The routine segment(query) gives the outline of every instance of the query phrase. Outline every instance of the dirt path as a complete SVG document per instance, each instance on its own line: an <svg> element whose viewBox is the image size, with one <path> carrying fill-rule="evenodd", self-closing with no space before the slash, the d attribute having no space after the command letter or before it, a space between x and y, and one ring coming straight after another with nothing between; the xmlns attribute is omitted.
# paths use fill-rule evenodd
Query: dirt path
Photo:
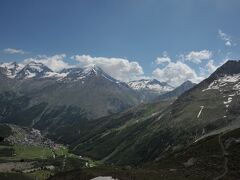
<svg viewBox="0 0 240 180"><path fill-rule="evenodd" d="M219 144L221 148L222 152L222 156L224 157L224 172L220 175L214 178L214 180L219 180L225 176L228 172L228 158L227 156L228 154L222 141L222 139L221 139L224 134L225 133L220 133L222 134L219 134L218 138Z"/></svg>

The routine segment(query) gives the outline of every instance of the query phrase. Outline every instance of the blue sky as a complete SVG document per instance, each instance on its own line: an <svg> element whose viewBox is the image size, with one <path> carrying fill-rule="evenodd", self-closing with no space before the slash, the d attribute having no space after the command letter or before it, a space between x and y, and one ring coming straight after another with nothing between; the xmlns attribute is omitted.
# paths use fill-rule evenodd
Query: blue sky
<svg viewBox="0 0 240 180"><path fill-rule="evenodd" d="M54 66L54 57L62 66L80 63L83 67L92 64L97 64L113 76L124 81L145 77L153 77L176 85L187 79L198 81L205 77L210 73L226 59L240 59L240 25L239 21L240 13L240 0L234 0L145 0L51 0L26 0L22 1L10 0L0 0L0 7L0 57L1 61L15 61L19 62L37 59L45 62L52 61L51 65ZM183 77L175 78L180 73Z"/></svg>

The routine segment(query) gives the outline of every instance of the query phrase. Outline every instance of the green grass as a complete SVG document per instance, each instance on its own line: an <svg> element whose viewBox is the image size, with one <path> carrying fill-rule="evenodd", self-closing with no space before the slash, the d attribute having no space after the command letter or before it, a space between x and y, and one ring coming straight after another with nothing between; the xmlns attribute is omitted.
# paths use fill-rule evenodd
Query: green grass
<svg viewBox="0 0 240 180"><path fill-rule="evenodd" d="M34 161L34 168L41 168L33 172L29 173L24 173L26 174L12 172L10 173L0 173L0 179L24 179L22 180L29 179L37 179L42 180L47 179L52 175L53 175L58 172L64 171L68 171L81 168L81 167L85 167L85 163L91 160L85 160L81 159L76 155L69 153L67 148L63 146L59 148L54 150L56 157L57 158L53 158L53 154L52 149L43 147L37 147L35 146L23 145L5 146L1 145L0 148L0 153L1 151L2 150L7 151L11 149L13 152L10 157L9 155L3 154L0 158L0 163L3 162L18 162L22 160L27 161ZM55 167L53 170L42 169L41 166L42 167L48 166L51 165ZM66 157L65 164L65 166L63 170L62 168L63 162ZM93 164L92 160L89 164Z"/></svg>
<svg viewBox="0 0 240 180"><path fill-rule="evenodd" d="M13 147L15 151L16 156L15 157L15 158L22 159L46 159L50 157L53 157L53 154L52 149L45 147L34 146L24 145L14 145ZM58 149L55 149L54 151L56 155L57 156L62 156L67 155L65 156L70 156L68 149L62 146Z"/></svg>
<svg viewBox="0 0 240 180"><path fill-rule="evenodd" d="M45 159L52 156L52 152L51 149L42 147L31 146L23 145L14 145L15 155L16 153L16 158L25 159L36 159L38 158Z"/></svg>
<svg viewBox="0 0 240 180"><path fill-rule="evenodd" d="M28 160L34 160L38 159L47 160L51 158L53 158L53 154L55 154L55 157L62 157L66 156L68 158L75 159L79 159L79 156L76 155L69 152L68 148L61 146L57 149L53 149L55 150L45 147L36 146L24 145L0 145L0 159L5 160L3 159L10 161L15 161L23 159ZM95 164L93 163L95 162L89 159L85 159L87 160L81 160L85 162L87 161L91 164ZM10 150L12 152L9 154ZM8 152L7 154L6 156L6 152ZM2 151L2 155L1 153Z"/></svg>
<svg viewBox="0 0 240 180"><path fill-rule="evenodd" d="M64 155L69 155L68 149L66 147L62 146L58 148L59 149L54 150L55 154L59 156Z"/></svg>

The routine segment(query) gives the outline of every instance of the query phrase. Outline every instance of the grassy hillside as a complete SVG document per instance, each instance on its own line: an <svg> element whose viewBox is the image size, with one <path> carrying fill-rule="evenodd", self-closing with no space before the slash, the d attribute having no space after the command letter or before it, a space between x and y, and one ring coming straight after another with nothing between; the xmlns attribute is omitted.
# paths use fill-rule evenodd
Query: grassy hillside
<svg viewBox="0 0 240 180"><path fill-rule="evenodd" d="M140 146L139 142L145 137L152 133L152 130L148 129L149 125L154 121L156 117L160 115L171 102L165 102L161 103L144 104L132 109L122 113L100 119L94 121L90 124L77 136L78 138L75 142L71 144L71 148L73 152L81 155L85 155L104 162L113 162L121 164L125 163L134 164L144 160L144 152ZM143 133L148 130L148 135Z"/></svg>
<svg viewBox="0 0 240 180"><path fill-rule="evenodd" d="M240 171L238 167L240 166L240 158L239 154L240 148L240 129L233 130L222 133L209 136L198 141L184 148L184 149L173 152L165 152L165 156L154 162L147 163L137 168L128 166L121 167L115 166L99 166L97 167L71 171L58 174L49 179L53 180L58 179L88 179L100 176L111 176L119 179L120 180L158 180L160 179L173 180L177 179L182 180L196 180L220 178L237 180L240 176ZM226 156L228 159L227 165L225 163ZM225 155L222 148L226 151ZM223 147L220 147L222 143ZM225 166L227 167L227 172L225 167Z"/></svg>

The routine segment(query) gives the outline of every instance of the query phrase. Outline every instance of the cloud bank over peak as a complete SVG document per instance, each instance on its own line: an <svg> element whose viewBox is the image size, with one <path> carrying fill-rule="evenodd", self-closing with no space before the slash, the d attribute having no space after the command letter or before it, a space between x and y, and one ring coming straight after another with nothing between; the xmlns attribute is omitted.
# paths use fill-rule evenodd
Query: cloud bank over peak
<svg viewBox="0 0 240 180"><path fill-rule="evenodd" d="M194 82L198 82L203 79L201 78L203 77L199 77L193 69L186 64L180 61L175 61L177 62L172 62L168 63L165 67L161 68L157 68L153 71L152 75L156 78L162 81L165 81L170 84L176 87L177 86L184 82L188 80L190 80Z"/></svg>
<svg viewBox="0 0 240 180"><path fill-rule="evenodd" d="M82 67L85 67L91 65L96 65L103 69L104 71L113 77L119 80L124 81L128 81L136 78L144 74L143 69L139 64L137 61L131 61L127 59L121 58L117 58L111 57L113 58L103 57L93 57L89 55L76 55L72 57L72 58L79 62Z"/></svg>
<svg viewBox="0 0 240 180"><path fill-rule="evenodd" d="M111 58L105 57L93 57L89 55L75 55L71 57L71 59L75 60L76 63L72 64L67 63L67 58L69 58L66 54L57 54L52 56L41 55L23 60L22 64L26 64L32 61L37 62L43 63L44 64L54 71L57 72L65 68L78 67L88 67L94 65L98 66L104 70L107 73L116 79L125 82L145 77L147 78L144 74L143 69L137 61L131 61L127 59L121 58L109 57Z"/></svg>
<svg viewBox="0 0 240 180"><path fill-rule="evenodd" d="M76 67L88 67L94 65L98 66L111 76L121 81L127 82L132 80L156 78L160 81L169 83L173 86L177 86L184 82L188 80L195 82L199 82L206 77L211 73L216 70L218 66L215 64L213 59L207 60L212 55L206 55L207 54L211 54L211 52L207 50L200 51L193 51L186 54L193 58L195 56L201 59L204 59L206 63L202 64L199 69L199 73L195 70L198 70L187 64L188 60L186 60L187 55L181 56L181 60L178 59L174 60L165 52L160 56L155 59L155 68L150 75L145 75L142 66L136 61L131 61L125 58L107 57L94 57L90 55L77 55L71 56L71 60L75 60L75 64L69 64L67 60L68 56L65 54L57 54L52 56L40 55L36 57L26 59L22 62L25 64L32 61L39 62L43 63L54 71L59 71L65 68ZM201 54L207 53L204 55Z"/></svg>
<svg viewBox="0 0 240 180"><path fill-rule="evenodd" d="M54 71L59 71L65 68L68 68L72 66L70 65L66 62L65 61L64 59L66 58L66 54L57 54L52 56L40 55L34 58L31 58L25 59L23 63L26 63L24 64L31 62L31 61L40 62L44 64Z"/></svg>
<svg viewBox="0 0 240 180"><path fill-rule="evenodd" d="M213 58L213 52L205 49L198 51L191 51L184 54L181 54L172 59L165 50L160 56L155 59L154 64L151 64L151 70L146 74L144 73L143 68L138 62L134 60L130 60L126 58L106 57L96 57L89 55L81 55L77 54L72 56L68 56L65 54L56 54L51 56L43 55L39 55L25 59L21 62L23 65L28 63L32 61L39 62L44 64L54 71L57 72L65 68L78 67L88 67L94 65L98 66L111 76L116 79L125 82L142 79L150 79L155 78L162 82L166 82L175 87L188 80L198 83L209 75L219 67L223 63L217 63Z"/></svg>

